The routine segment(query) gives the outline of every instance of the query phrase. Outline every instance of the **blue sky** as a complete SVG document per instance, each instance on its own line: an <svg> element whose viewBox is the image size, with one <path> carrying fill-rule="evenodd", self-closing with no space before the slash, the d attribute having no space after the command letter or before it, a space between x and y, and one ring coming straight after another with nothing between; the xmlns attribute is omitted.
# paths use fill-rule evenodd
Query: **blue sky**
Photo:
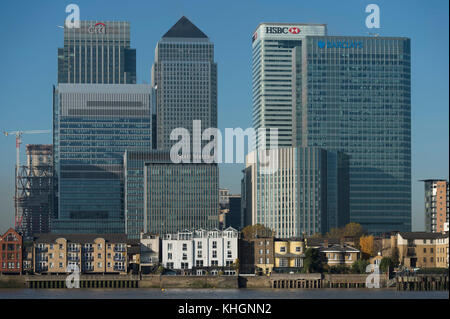
<svg viewBox="0 0 450 319"><path fill-rule="evenodd" d="M131 46L137 49L137 69L138 83L150 83L150 70L153 62L155 45L160 38L182 15L186 16L208 35L215 44L215 58L218 64L219 75L219 127L251 127L251 36L259 22L327 23L329 35L366 35L374 30L365 28L365 7L371 3L379 4L381 16L381 28L374 31L384 36L403 36L411 38L412 52L412 150L413 230L422 230L424 226L423 207L423 184L417 180L428 178L448 178L449 84L449 13L448 2L440 0L416 1L366 1L348 0L344 1L232 0L223 1L207 0L184 0L74 1L10 1L1 2L0 19L0 37L1 41L0 58L0 127L2 131L20 130L51 129L52 87L57 78L57 48L62 46L63 40L62 30L56 25L63 25L66 16L65 7L72 2L80 7L81 19L114 20L127 20L131 22ZM13 210L15 144L14 137L0 136L0 232L13 225ZM222 164L220 174L220 185L231 189L232 193L240 193L240 183L242 164ZM24 135L24 143L51 143L51 134ZM25 156L22 147L22 162Z"/></svg>

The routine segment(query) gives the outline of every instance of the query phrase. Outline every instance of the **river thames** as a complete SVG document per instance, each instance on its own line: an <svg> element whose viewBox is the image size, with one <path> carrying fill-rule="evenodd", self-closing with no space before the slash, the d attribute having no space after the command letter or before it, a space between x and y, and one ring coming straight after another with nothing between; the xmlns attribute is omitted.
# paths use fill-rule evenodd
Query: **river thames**
<svg viewBox="0 0 450 319"><path fill-rule="evenodd" d="M174 289L147 289L143 288L127 289L9 289L0 289L0 299L449 299L449 291L398 291L394 289L368 289L364 288L346 289L334 289L330 288L312 289Z"/></svg>

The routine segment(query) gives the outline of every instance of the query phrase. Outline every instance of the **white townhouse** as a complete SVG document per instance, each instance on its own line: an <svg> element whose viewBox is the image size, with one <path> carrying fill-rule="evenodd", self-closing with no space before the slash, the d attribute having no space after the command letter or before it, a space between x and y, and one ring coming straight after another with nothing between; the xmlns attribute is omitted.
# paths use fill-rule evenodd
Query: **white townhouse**
<svg viewBox="0 0 450 319"><path fill-rule="evenodd" d="M208 231L202 229L191 231L186 230L173 234L167 234L163 236L162 245L162 264L165 268L184 271L191 270L194 274L201 275L205 274L207 269L212 274L217 274L219 270L223 270L224 274L231 275L236 274L232 267L238 256L238 244L239 232L235 229L231 227L224 230L215 229Z"/></svg>

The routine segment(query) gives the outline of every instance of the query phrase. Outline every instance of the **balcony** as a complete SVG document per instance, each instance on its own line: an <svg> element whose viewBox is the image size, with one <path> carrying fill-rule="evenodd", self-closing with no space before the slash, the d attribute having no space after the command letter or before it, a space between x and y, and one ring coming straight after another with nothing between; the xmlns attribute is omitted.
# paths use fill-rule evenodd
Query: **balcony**
<svg viewBox="0 0 450 319"><path fill-rule="evenodd" d="M77 262L79 261L79 257L77 257L69 256L68 259L68 261Z"/></svg>
<svg viewBox="0 0 450 319"><path fill-rule="evenodd" d="M125 247L121 247L115 246L114 249L115 252L125 252L126 250L126 248Z"/></svg>
<svg viewBox="0 0 450 319"><path fill-rule="evenodd" d="M114 256L114 261L125 261L125 259L123 255L118 255Z"/></svg>
<svg viewBox="0 0 450 319"><path fill-rule="evenodd" d="M84 261L93 261L94 259L94 257L92 256L86 256L85 258L84 256Z"/></svg>
<svg viewBox="0 0 450 319"><path fill-rule="evenodd" d="M93 252L94 250L94 248L92 247L84 247L83 250L83 252Z"/></svg>
<svg viewBox="0 0 450 319"><path fill-rule="evenodd" d="M79 248L68 248L68 252L79 252L80 251Z"/></svg>
<svg viewBox="0 0 450 319"><path fill-rule="evenodd" d="M125 271L125 268L122 266L114 266L114 271Z"/></svg>

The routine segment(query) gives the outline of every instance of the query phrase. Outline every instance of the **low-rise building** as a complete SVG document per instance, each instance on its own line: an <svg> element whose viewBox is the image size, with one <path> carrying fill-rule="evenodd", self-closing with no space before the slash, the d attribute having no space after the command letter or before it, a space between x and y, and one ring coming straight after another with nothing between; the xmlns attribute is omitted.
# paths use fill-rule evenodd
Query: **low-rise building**
<svg viewBox="0 0 450 319"><path fill-rule="evenodd" d="M449 248L448 233L416 232L400 232L392 235L391 245L398 251L398 257L400 264L408 268L448 268L449 266L448 252Z"/></svg>
<svg viewBox="0 0 450 319"><path fill-rule="evenodd" d="M159 265L160 261L161 243L160 236L158 235L147 233L140 233L140 269L142 273L147 274L156 270Z"/></svg>
<svg viewBox="0 0 450 319"><path fill-rule="evenodd" d="M273 271L278 273L295 272L300 271L303 267L303 262L305 249L305 245L303 239L299 238L292 238L285 240L279 239L275 239L274 244L274 266Z"/></svg>
<svg viewBox="0 0 450 319"><path fill-rule="evenodd" d="M347 245L335 244L335 245L320 247L319 251L325 255L327 264L330 266L341 266L341 265L349 267L356 261L360 259L360 251L353 247Z"/></svg>
<svg viewBox="0 0 450 319"><path fill-rule="evenodd" d="M167 234L163 236L162 243L162 266L169 269L178 270L182 273L190 273L198 275L204 275L208 273L215 275L222 271L226 275L235 275L236 271L233 265L238 257L238 241L239 235L238 231L230 227L222 231L216 229L209 231L201 229L193 231L184 231L173 234Z"/></svg>
<svg viewBox="0 0 450 319"><path fill-rule="evenodd" d="M127 274L127 238L125 234L43 234L34 238L33 251L34 249L34 273L43 273L54 274L71 272L70 268L76 265L82 274L95 273Z"/></svg>
<svg viewBox="0 0 450 319"><path fill-rule="evenodd" d="M259 231L253 238L240 238L239 247L240 274L254 274L267 275L272 272L274 265L274 238L273 231Z"/></svg>
<svg viewBox="0 0 450 319"><path fill-rule="evenodd" d="M5 274L5 273L12 274L22 274L22 236L12 228L9 228L0 238L0 273Z"/></svg>

